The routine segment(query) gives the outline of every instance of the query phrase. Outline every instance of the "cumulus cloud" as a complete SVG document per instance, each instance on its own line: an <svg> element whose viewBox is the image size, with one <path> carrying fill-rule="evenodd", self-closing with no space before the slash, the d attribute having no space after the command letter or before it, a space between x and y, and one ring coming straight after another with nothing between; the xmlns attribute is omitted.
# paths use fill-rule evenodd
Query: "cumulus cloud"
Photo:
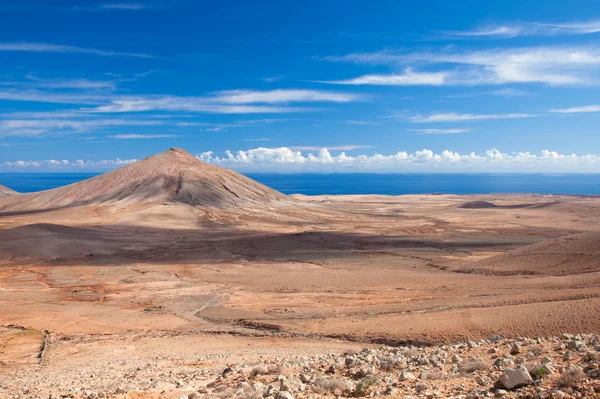
<svg viewBox="0 0 600 399"><path fill-rule="evenodd" d="M268 170L275 165L291 171L396 171L437 171L442 172L451 171L476 172L487 171L519 171L523 172L544 171L586 171L593 170L600 165L600 157L596 155L565 155L552 151L544 150L537 154L526 152L503 153L495 148L480 154L473 153L463 154L448 150L437 153L427 149L410 153L401 151L390 155L379 154L350 156L342 152L337 155L331 155L330 150L324 148L315 153L304 154L300 151L285 147L277 148L261 148L234 152L226 151L223 157L215 156L213 152L206 152L198 155L199 159L213 164L245 170Z"/></svg>
<svg viewBox="0 0 600 399"><path fill-rule="evenodd" d="M205 162L244 171L281 172L369 172L472 172L584 172L597 171L600 164L600 156L593 155L562 154L555 151L544 150L537 154L526 152L503 153L497 149L492 149L480 154L473 153L463 154L449 150L445 150L438 153L425 149L411 153L403 151L387 155L380 154L351 156L343 152L336 155L331 154L330 149L322 148L317 151L305 153L287 147L273 148L259 148L236 152L226 151L223 156L217 156L211 151L198 154L197 158ZM3 168L21 169L26 168L56 168L69 169L84 168L107 169L118 167L135 161L116 159L115 160L87 161L80 160L72 161L61 160L21 161L4 162Z"/></svg>

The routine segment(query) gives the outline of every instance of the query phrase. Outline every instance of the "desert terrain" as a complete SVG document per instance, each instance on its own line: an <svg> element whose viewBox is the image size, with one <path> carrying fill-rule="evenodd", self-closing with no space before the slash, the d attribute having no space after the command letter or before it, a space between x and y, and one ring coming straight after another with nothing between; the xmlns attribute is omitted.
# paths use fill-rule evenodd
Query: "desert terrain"
<svg viewBox="0 0 600 399"><path fill-rule="evenodd" d="M445 397L507 397L595 397L600 331L600 197L520 195L286 196L237 173L203 163L182 150L173 149L89 180L41 193L18 194L0 186L0 397L197 397L332 397L336 396ZM507 367L532 364L550 371L520 391L507 391L493 385ZM571 384L564 393L555 383L572 365L587 373L584 385ZM312 389L310 382L336 375L338 384ZM465 371L464 362L470 358L481 360L480 366Z"/></svg>

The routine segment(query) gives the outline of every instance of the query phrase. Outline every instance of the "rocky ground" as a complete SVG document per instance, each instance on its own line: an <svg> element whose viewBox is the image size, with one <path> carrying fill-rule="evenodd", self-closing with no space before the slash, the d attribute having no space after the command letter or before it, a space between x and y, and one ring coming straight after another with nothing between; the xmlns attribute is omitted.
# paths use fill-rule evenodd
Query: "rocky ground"
<svg viewBox="0 0 600 399"><path fill-rule="evenodd" d="M581 335L564 334L558 337L509 339L493 336L486 340L447 345L420 347L413 346L397 347L382 346L314 356L292 356L288 358L266 358L258 362L229 364L226 368L208 367L217 363L214 354L203 356L194 355L169 368L161 367L166 359L158 357L151 362L118 362L106 364L104 369L80 367L68 370L69 378L78 385L70 387L57 383L49 394L47 380L60 381L55 376L45 373L43 365L35 372L13 372L9 378L0 378L0 398L190 398L266 398L273 399L353 397L428 398L540 398L600 398L600 336L591 334Z"/></svg>

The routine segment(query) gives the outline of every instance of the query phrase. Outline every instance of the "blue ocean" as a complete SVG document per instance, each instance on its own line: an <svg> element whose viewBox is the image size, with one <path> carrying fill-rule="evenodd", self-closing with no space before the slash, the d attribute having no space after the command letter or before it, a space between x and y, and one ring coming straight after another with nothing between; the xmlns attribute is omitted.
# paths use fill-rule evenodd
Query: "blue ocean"
<svg viewBox="0 0 600 399"><path fill-rule="evenodd" d="M246 174L251 178L286 194L304 194L308 195L331 194L377 194L390 195L439 193L446 194L526 193L553 194L600 194L600 174L364 174ZM95 176L97 174L83 173L0 173L0 184L22 193L46 190L73 183Z"/></svg>

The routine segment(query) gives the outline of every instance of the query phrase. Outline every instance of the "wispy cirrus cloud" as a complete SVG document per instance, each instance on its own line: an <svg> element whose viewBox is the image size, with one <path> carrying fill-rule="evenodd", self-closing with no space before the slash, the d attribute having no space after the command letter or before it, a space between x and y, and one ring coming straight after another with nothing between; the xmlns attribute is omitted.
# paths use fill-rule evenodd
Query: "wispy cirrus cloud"
<svg viewBox="0 0 600 399"><path fill-rule="evenodd" d="M66 89L89 90L96 90L105 89L114 90L116 87L116 82L113 80L101 80L79 79L66 79L62 78L58 79L50 79L40 78L28 73L25 77L28 80L20 82L6 82L6 85L37 88L50 89ZM0 82L1 86L4 82Z"/></svg>
<svg viewBox="0 0 600 399"><path fill-rule="evenodd" d="M544 36L567 35L583 35L596 33L600 32L600 20L579 21L575 21L562 23L551 23L527 22L499 25L490 25L477 28L472 30L456 31L446 31L442 33L446 36L460 38L496 37L501 38L513 38L521 36Z"/></svg>
<svg viewBox="0 0 600 399"><path fill-rule="evenodd" d="M87 113L127 113L160 111L205 113L214 114L255 114L307 112L315 110L305 106L288 106L294 103L302 104L307 103L323 104L328 103L344 103L357 101L362 98L357 94L312 90L296 90L292 89L265 91L246 90L222 91L203 96L181 96L159 95L126 96L112 93L106 94L87 91L82 93L74 92L51 92L32 89L24 90L9 89L0 92L0 100L22 101L48 103L72 104L81 106L92 105L96 107L83 107L78 110Z"/></svg>
<svg viewBox="0 0 600 399"><path fill-rule="evenodd" d="M264 138L249 138L243 139L243 141L250 142L267 142L272 141L272 139L263 137Z"/></svg>
<svg viewBox="0 0 600 399"><path fill-rule="evenodd" d="M105 4L101 4L97 7L104 9L113 10L141 10L147 8L147 6L141 3L103 3Z"/></svg>
<svg viewBox="0 0 600 399"><path fill-rule="evenodd" d="M110 135L109 138L120 140L143 139L151 139L170 138L179 137L178 135L172 134L120 134L116 135Z"/></svg>
<svg viewBox="0 0 600 399"><path fill-rule="evenodd" d="M120 52L101 50L93 48L80 47L69 45L44 43L28 42L0 42L0 51L24 52L43 53L72 53L89 54L101 56L129 57L148 58L157 58L149 54L128 52Z"/></svg>
<svg viewBox="0 0 600 399"><path fill-rule="evenodd" d="M444 35L456 37L464 37L468 38L479 37L485 37L494 36L508 38L512 38L518 36L523 33L524 30L522 26L517 26L502 25L498 26L491 26L478 28L478 29L462 31L445 31Z"/></svg>
<svg viewBox="0 0 600 399"><path fill-rule="evenodd" d="M350 93L344 93L315 90L289 89L280 89L278 90L263 91L245 90L233 90L216 92L213 98L215 102L234 104L251 104L258 103L275 104L295 102L330 102L345 103L354 101L359 99L359 95Z"/></svg>
<svg viewBox="0 0 600 399"><path fill-rule="evenodd" d="M267 91L243 90L221 91L208 96L194 97L162 96L127 97L113 99L109 104L85 110L89 112L106 113L140 112L161 110L166 111L183 111L222 114L247 114L305 112L313 109L305 107L289 107L289 103L345 103L359 100L360 96L355 94L313 90L282 89Z"/></svg>
<svg viewBox="0 0 600 399"><path fill-rule="evenodd" d="M446 134L457 134L469 132L472 130L470 129L436 129L433 128L429 129L407 129L410 131L425 135Z"/></svg>
<svg viewBox="0 0 600 399"><path fill-rule="evenodd" d="M442 113L427 115L417 115L406 118L413 123L425 123L448 122L461 122L474 121L487 120L510 119L517 119L535 117L539 115L534 114L520 113L498 114L461 114L453 112L446 113Z"/></svg>
<svg viewBox="0 0 600 399"><path fill-rule="evenodd" d="M515 83L541 83L549 85L573 85L596 84L600 83L600 46L546 46L539 47L501 48L482 50L462 50L452 47L435 52L423 51L401 53L390 51L383 51L371 53L356 53L339 56L320 57L323 61L348 62L370 65L386 65L404 70L407 66L418 65L428 65L437 69L429 82L447 86L491 85ZM385 75L373 75L378 84L395 85L394 79L385 79ZM368 82L370 78L365 80L364 75L356 78L343 81L347 84L354 82Z"/></svg>
<svg viewBox="0 0 600 399"><path fill-rule="evenodd" d="M427 85L434 86L439 86L444 84L447 78L448 74L447 72L415 72L410 68L406 68L402 74L391 74L387 75L377 74L373 74L363 75L355 78L344 80L322 81L315 81L318 83L345 85L372 85L395 86L423 86Z"/></svg>
<svg viewBox="0 0 600 399"><path fill-rule="evenodd" d="M21 119L8 119L4 120L0 120L0 137L21 136L39 136L45 134L65 134L85 132L93 130L102 129L113 127L132 126L152 126L164 124L163 122L154 120L120 119Z"/></svg>
<svg viewBox="0 0 600 399"><path fill-rule="evenodd" d="M573 107L569 108L557 109L550 109L549 112L556 113L566 114L583 113L595 113L600 112L600 105L586 105L588 106Z"/></svg>
<svg viewBox="0 0 600 399"><path fill-rule="evenodd" d="M241 128L251 126L261 125L265 125L280 121L282 119L261 119L247 120L237 121L229 123L221 123L199 122L191 122L187 121L183 122L178 122L176 125L180 127L200 127L205 128L206 131L211 131L215 132L222 131L226 131L231 128Z"/></svg>

